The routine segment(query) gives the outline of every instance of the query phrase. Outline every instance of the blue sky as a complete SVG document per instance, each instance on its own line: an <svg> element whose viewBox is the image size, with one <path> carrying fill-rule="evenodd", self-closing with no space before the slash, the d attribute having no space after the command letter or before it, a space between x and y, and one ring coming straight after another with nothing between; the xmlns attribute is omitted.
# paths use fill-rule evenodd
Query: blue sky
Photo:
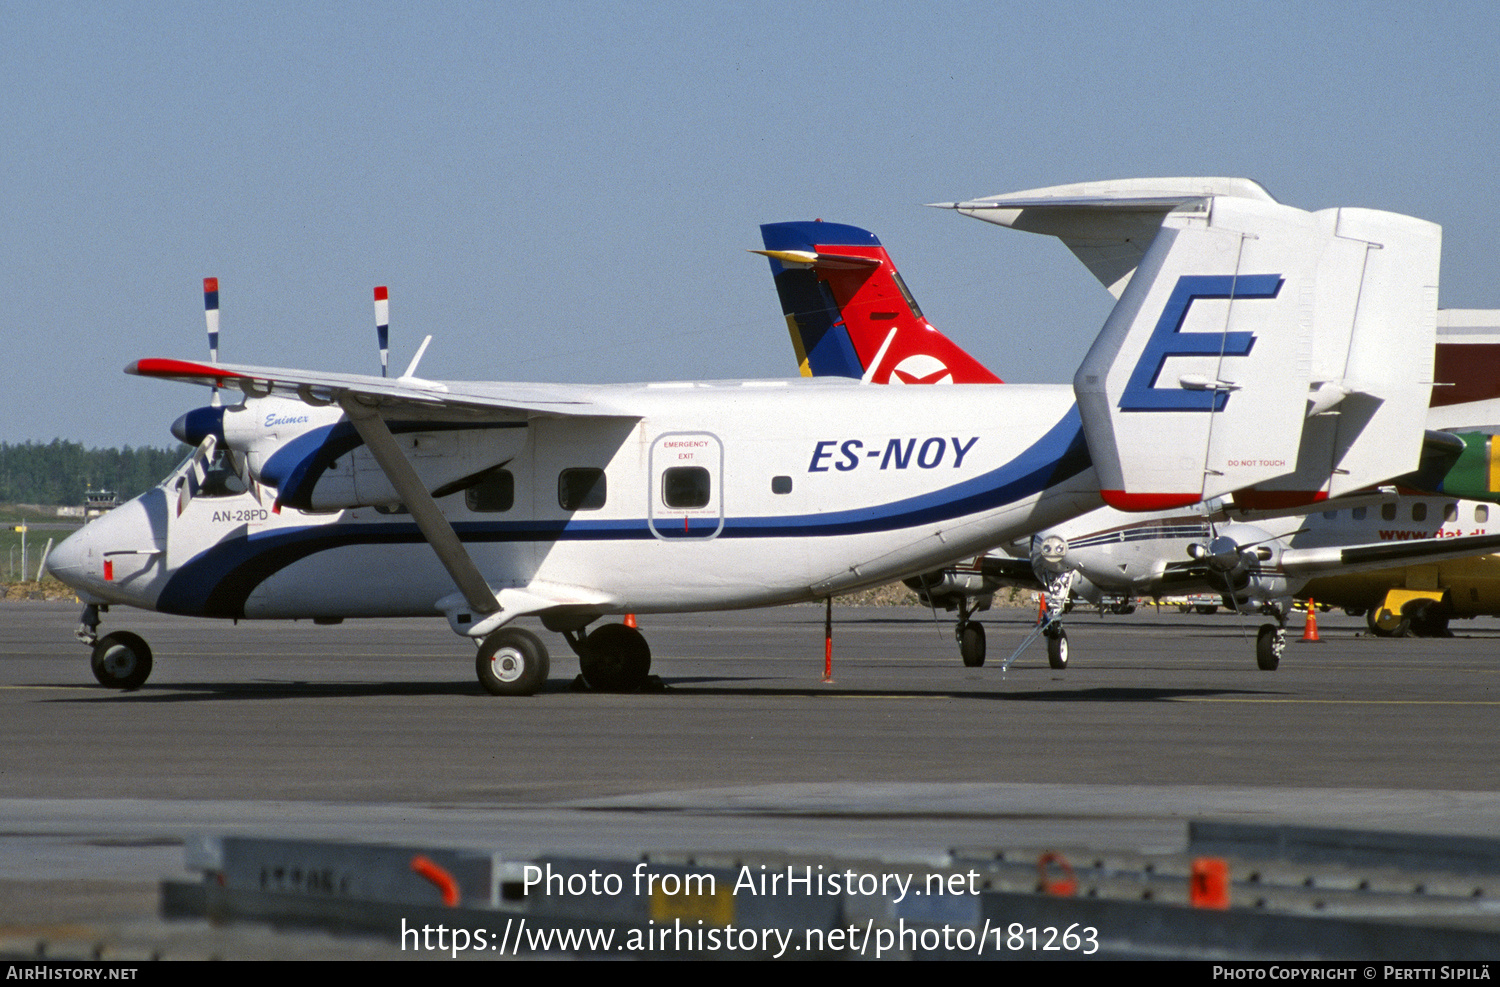
<svg viewBox="0 0 1500 987"><path fill-rule="evenodd" d="M1297 207L1361 206L1409 213L1444 225L1443 306L1500 307L1488 232L1498 219L1500 4L1288 3L713 3L0 3L7 55L1 62L0 339L5 342L0 441L71 439L93 446L169 444L169 422L205 399L202 389L124 376L120 368L141 356L203 356L202 276L221 279L224 361L377 373L370 289L390 285L394 366L402 368L425 333L436 336L420 368L424 377L588 381L791 376L792 352L759 244L759 223L818 217L868 227L883 240L932 321L1009 381L1068 382L1112 301L1061 245L920 205L1073 181L1156 175L1246 175Z"/></svg>

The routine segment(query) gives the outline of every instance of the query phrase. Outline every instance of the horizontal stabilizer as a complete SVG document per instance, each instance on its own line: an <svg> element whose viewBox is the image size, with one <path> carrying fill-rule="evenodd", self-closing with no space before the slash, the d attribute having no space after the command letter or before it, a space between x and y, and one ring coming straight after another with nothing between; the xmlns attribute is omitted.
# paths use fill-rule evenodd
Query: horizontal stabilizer
<svg viewBox="0 0 1500 987"><path fill-rule="evenodd" d="M1058 237L1116 298L1120 297L1166 216L1179 207L1217 197L1236 197L1274 203L1264 188L1247 178L1202 178L1150 178L1070 184L992 196L974 200L930 204L935 207L953 209L971 217L1015 229Z"/></svg>

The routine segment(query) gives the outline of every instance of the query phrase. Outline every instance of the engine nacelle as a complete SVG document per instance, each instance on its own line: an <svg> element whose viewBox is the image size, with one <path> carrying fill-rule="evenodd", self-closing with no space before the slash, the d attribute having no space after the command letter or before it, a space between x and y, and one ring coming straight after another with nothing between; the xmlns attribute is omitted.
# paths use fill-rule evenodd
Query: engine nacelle
<svg viewBox="0 0 1500 987"><path fill-rule="evenodd" d="M965 604L975 613L991 608L998 581L986 577L975 564L968 563L907 578L902 582L916 593L920 601L925 605L951 611Z"/></svg>
<svg viewBox="0 0 1500 987"><path fill-rule="evenodd" d="M268 397L247 399L239 406L198 409L183 416L173 426L174 436L191 443L213 433L240 459L253 480L276 491L278 503L304 511L330 511L363 506L396 506L401 500L353 425L339 407L316 407L294 400ZM527 421L519 416L513 421L486 422L460 427L437 423L391 420L386 423L425 487L439 496L460 489L479 475L514 458L526 440Z"/></svg>
<svg viewBox="0 0 1500 987"><path fill-rule="evenodd" d="M1211 588L1240 607L1255 607L1261 603L1290 596L1294 588L1288 578L1277 571L1282 549L1282 540L1254 524L1233 523L1220 526L1208 544L1198 543L1189 546L1188 552L1194 558L1204 562L1212 574L1210 581Z"/></svg>
<svg viewBox="0 0 1500 987"><path fill-rule="evenodd" d="M1068 559L1068 543L1066 538L1054 532L1042 532L1032 536L1030 552L1030 561L1039 578L1043 572L1053 575L1059 575L1069 570Z"/></svg>

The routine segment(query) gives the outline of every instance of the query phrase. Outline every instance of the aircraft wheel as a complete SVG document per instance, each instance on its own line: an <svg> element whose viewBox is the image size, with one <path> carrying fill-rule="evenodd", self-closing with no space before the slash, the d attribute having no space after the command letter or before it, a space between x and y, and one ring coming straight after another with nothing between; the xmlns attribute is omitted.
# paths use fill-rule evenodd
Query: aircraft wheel
<svg viewBox="0 0 1500 987"><path fill-rule="evenodd" d="M1216 613L1218 609L1218 605L1214 604L1199 604L1194 606L1195 611L1199 614L1204 615L1211 615Z"/></svg>
<svg viewBox="0 0 1500 987"><path fill-rule="evenodd" d="M983 625L974 621L966 621L959 628L960 651L963 663L967 667L983 667L986 655L986 635Z"/></svg>
<svg viewBox="0 0 1500 987"><path fill-rule="evenodd" d="M550 662L546 647L535 634L520 628L503 628L488 635L480 646L476 659L476 671L481 684L491 695L520 696L535 694L545 683L549 675Z"/></svg>
<svg viewBox="0 0 1500 987"><path fill-rule="evenodd" d="M645 685L650 671L651 657L649 646L640 630L621 624L605 624L583 638L579 651L581 671L586 682L591 688L602 691L627 692L638 690Z"/></svg>
<svg viewBox="0 0 1500 987"><path fill-rule="evenodd" d="M1047 641L1048 661L1051 668L1059 670L1067 669L1069 660L1069 645L1065 630L1059 626L1054 633L1051 628L1044 632Z"/></svg>
<svg viewBox="0 0 1500 987"><path fill-rule="evenodd" d="M1264 671L1272 671L1278 668L1282 652L1285 646L1285 634L1282 628L1274 624L1267 623L1260 627L1257 638L1256 659L1258 668Z"/></svg>
<svg viewBox="0 0 1500 987"><path fill-rule="evenodd" d="M121 631L109 634L97 641L91 654L91 668L98 682L106 687L124 690L136 690L145 683L152 669L152 652L143 639L136 634Z"/></svg>
<svg viewBox="0 0 1500 987"><path fill-rule="evenodd" d="M1410 619L1402 614L1396 614L1377 605L1369 610L1366 614L1367 626L1373 635L1384 637L1404 637L1408 635L1411 624Z"/></svg>
<svg viewBox="0 0 1500 987"><path fill-rule="evenodd" d="M1411 633L1415 636L1440 638L1453 636L1448 628L1449 616L1441 611L1441 604L1431 600L1418 600L1411 603L1402 612L1409 620Z"/></svg>

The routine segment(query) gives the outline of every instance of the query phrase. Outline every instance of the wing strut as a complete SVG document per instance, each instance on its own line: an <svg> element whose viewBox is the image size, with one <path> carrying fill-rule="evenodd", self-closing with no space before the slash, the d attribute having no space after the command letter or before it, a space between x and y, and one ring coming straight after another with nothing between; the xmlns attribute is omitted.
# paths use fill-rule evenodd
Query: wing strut
<svg viewBox="0 0 1500 987"><path fill-rule="evenodd" d="M339 397L339 403L411 514L419 529L457 585L469 606L476 614L487 615L497 613L501 607L495 595L476 567L450 523L420 480L377 410L366 406L348 395Z"/></svg>

